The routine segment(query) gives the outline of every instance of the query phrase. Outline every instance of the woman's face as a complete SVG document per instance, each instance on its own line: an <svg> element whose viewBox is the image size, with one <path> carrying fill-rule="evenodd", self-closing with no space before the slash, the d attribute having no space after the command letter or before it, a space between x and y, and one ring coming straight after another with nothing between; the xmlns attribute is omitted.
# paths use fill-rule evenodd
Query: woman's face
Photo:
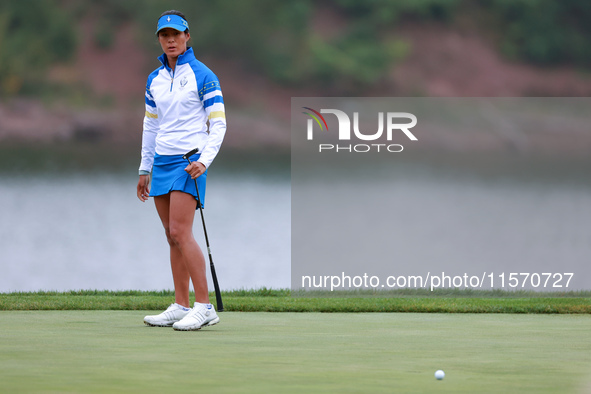
<svg viewBox="0 0 591 394"><path fill-rule="evenodd" d="M181 32L175 29L171 28L166 28L161 30L158 34L158 39L165 54L169 57L175 58L185 52L187 48L187 43L190 38L190 33Z"/></svg>

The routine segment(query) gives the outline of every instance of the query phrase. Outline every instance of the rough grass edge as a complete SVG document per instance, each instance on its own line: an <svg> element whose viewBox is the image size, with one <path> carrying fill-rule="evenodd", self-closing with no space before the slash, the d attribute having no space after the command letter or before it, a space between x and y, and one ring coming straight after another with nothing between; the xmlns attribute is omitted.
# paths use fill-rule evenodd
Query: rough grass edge
<svg viewBox="0 0 591 394"><path fill-rule="evenodd" d="M402 289L395 291L373 293L369 291L344 291L327 294L323 292L293 292L288 289L261 289L222 291L225 311L238 312L399 312L430 313L524 313L547 314L591 314L591 291L553 292L513 291L482 291L454 289L442 289L433 292L420 289ZM173 290L151 291L126 290L122 291L94 290L76 290L63 292L49 291L0 293L0 311L28 310L163 310L175 300ZM209 298L216 300L213 292Z"/></svg>

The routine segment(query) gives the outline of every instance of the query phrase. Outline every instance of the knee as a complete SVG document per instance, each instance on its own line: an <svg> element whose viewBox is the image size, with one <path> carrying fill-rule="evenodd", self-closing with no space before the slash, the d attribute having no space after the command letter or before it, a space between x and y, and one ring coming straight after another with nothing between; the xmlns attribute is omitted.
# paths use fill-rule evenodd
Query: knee
<svg viewBox="0 0 591 394"><path fill-rule="evenodd" d="M184 227L173 224L172 223L166 231L168 243L172 246L181 246L188 237L187 231Z"/></svg>
<svg viewBox="0 0 591 394"><path fill-rule="evenodd" d="M170 246L176 246L175 241L172 236L171 234L170 227L165 227L165 232L167 240Z"/></svg>

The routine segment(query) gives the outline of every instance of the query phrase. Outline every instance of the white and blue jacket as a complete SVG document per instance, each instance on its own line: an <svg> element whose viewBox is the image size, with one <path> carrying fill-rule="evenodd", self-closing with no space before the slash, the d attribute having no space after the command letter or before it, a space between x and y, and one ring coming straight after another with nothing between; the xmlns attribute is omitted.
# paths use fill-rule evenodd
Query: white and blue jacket
<svg viewBox="0 0 591 394"><path fill-rule="evenodd" d="M149 75L146 87L145 100L146 113L144 118L140 172L151 171L155 153L162 155L183 155L197 146L201 155L198 160L208 168L220 149L226 130L225 107L219 80L211 70L195 58L193 50L190 46L178 59L174 71L167 65L167 58L164 53L158 58L163 65ZM207 124L209 120L209 133Z"/></svg>

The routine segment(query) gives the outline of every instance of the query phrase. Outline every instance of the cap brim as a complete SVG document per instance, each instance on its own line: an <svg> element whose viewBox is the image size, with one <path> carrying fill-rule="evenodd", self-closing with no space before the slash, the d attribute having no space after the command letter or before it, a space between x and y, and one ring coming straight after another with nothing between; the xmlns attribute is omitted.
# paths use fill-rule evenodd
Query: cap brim
<svg viewBox="0 0 591 394"><path fill-rule="evenodd" d="M162 26L156 31L156 35L157 34L162 30L166 28L172 28L178 31L183 32L187 29L187 27L177 24L167 24Z"/></svg>

